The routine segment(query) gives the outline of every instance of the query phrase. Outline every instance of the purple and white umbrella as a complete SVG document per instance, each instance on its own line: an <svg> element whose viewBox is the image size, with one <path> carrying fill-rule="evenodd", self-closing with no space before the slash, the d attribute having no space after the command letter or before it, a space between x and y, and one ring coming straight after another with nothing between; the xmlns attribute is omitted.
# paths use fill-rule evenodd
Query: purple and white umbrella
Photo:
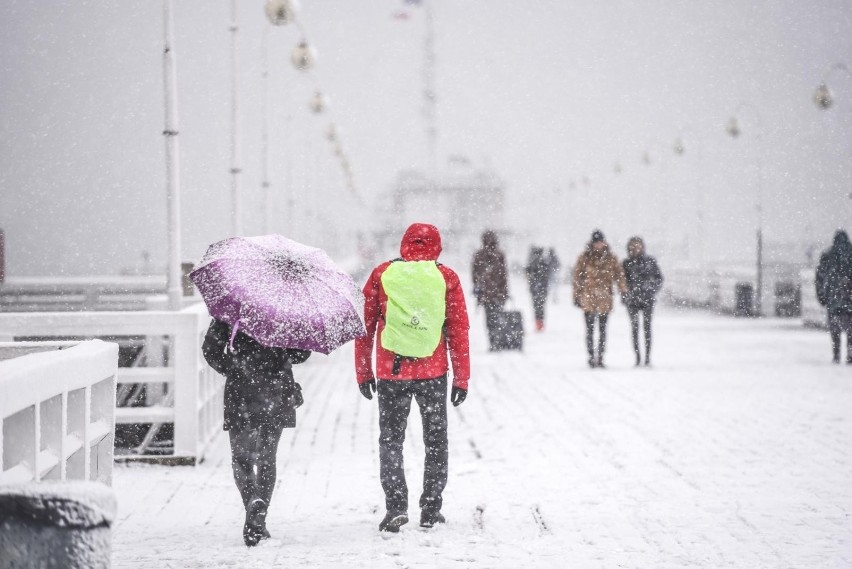
<svg viewBox="0 0 852 569"><path fill-rule="evenodd" d="M279 235L232 237L210 245L200 265L191 272L190 278L201 294L211 315L233 326L266 346L304 349L327 354L345 343L366 333L363 321L363 295L351 277L337 266L323 250L304 245Z"/></svg>

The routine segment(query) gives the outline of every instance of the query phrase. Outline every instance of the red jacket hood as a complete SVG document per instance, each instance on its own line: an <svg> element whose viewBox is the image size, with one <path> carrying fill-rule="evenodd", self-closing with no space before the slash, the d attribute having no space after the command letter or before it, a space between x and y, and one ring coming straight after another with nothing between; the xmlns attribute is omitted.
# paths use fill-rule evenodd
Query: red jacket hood
<svg viewBox="0 0 852 569"><path fill-rule="evenodd" d="M406 231L402 238L400 249L401 256L406 261L437 260L442 250L440 233L437 227L429 224L417 223L413 223Z"/></svg>

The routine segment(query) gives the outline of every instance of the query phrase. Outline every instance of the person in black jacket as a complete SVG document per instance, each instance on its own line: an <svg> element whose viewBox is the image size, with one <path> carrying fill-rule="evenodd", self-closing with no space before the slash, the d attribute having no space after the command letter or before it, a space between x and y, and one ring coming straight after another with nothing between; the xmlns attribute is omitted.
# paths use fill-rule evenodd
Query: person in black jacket
<svg viewBox="0 0 852 569"><path fill-rule="evenodd" d="M209 327L202 348L205 359L212 368L226 378L224 397L224 430L229 432L234 480L241 495L246 514L243 530L244 543L248 546L254 546L262 539L270 537L265 520L277 477L276 468L277 446L284 428L295 428L296 410L303 402L300 385L293 380L292 365L304 362L312 352L303 350L265 347L243 332L232 333L231 326L214 318Z"/></svg>
<svg viewBox="0 0 852 569"><path fill-rule="evenodd" d="M840 354L841 332L845 331L847 335L847 355L846 362L852 365L852 245L846 232L841 230L835 233L832 247L825 251L822 255L816 272L815 283L818 302L827 309L828 323L832 343L833 363L840 363Z"/></svg>
<svg viewBox="0 0 852 569"><path fill-rule="evenodd" d="M551 269L548 259L544 258L544 248L535 246L530 248L530 254L528 263L525 269L528 283L533 302L535 322L535 330L539 332L544 331L545 321L545 306L548 292Z"/></svg>
<svg viewBox="0 0 852 569"><path fill-rule="evenodd" d="M639 343L639 315L642 315L645 340L645 365L649 367L652 338L651 327L652 316L656 297L662 285L663 279L661 272L655 259L645 253L645 245L641 237L632 237L627 244L628 258L623 261L623 268L626 276L628 292L624 296L624 301L630 317L633 345L636 360L634 365L639 366L642 361Z"/></svg>

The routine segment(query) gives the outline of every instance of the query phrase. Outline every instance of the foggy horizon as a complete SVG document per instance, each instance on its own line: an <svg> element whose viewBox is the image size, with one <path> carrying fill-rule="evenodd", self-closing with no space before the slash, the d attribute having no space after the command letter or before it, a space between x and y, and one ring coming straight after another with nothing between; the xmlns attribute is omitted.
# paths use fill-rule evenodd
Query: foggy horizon
<svg viewBox="0 0 852 569"><path fill-rule="evenodd" d="M838 71L827 80L835 100L831 109L818 110L812 95L832 63L846 63L852 50L852 5L841 1L728 2L661 7L623 1L526 4L479 0L462 3L434 2L438 162L444 175L458 156L502 180L507 194L502 229L514 236L506 245L515 263L531 244L555 246L565 261L572 262L596 227L602 229L620 257L628 237L640 233L665 264L753 263L758 193L762 193L764 240L770 248L826 248L835 230L852 220L852 75ZM6 231L6 277L103 274L139 269L145 251L156 270L166 263L166 214L162 76L162 4L79 3L73 6L9 1L0 8L0 141L0 227ZM369 236L401 221L433 221L437 216L425 208L408 220L387 220L387 197L400 171L429 169L423 113L424 15L420 3L385 0L367 4L303 0L299 16L305 37L317 52L316 68L307 74L293 68L289 53L304 36L297 26L271 27L260 2L240 2L238 15L239 139L244 233L261 234L266 214L270 231L328 249L337 259L355 255L359 233ZM174 5L181 154L182 260L198 261L209 243L230 235L230 3L192 0ZM261 200L261 48L265 35L269 50L270 206L265 212ZM326 133L334 122L352 168L357 196L350 191ZM326 113L313 114L308 102L318 87L330 101ZM742 134L732 139L724 127L736 113Z"/></svg>

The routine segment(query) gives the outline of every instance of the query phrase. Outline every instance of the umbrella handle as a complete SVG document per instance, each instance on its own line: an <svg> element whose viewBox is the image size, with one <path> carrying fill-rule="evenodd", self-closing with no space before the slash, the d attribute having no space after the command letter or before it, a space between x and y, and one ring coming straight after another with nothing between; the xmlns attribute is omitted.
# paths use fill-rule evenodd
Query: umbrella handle
<svg viewBox="0 0 852 569"><path fill-rule="evenodd" d="M240 320L238 319L234 324L232 328L232 331L230 337L228 346L230 347L230 351L234 352L233 342L239 326Z"/></svg>

